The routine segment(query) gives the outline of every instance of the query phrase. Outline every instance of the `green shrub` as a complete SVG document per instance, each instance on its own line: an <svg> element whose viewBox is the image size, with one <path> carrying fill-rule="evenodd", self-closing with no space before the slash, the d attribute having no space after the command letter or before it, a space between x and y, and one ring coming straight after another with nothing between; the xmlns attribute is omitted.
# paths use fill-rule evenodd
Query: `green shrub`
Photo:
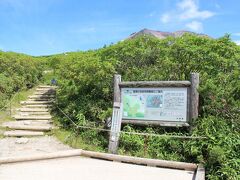
<svg viewBox="0 0 240 180"><path fill-rule="evenodd" d="M15 53L11 52L4 52L0 51L0 108L4 106L6 102L14 93L20 89L28 88L33 86L34 84L38 83L42 76L42 68L41 70L42 62L39 60L37 60L29 56L22 54Z"/></svg>
<svg viewBox="0 0 240 180"><path fill-rule="evenodd" d="M113 94L113 84L112 80L114 73L118 73L122 75L123 81L148 80L188 80L190 72L200 72L200 114L198 119L191 124L191 130L175 128L146 127L130 126L123 126L123 130L127 131L142 132L148 132L160 134L164 133L180 135L187 135L206 136L208 139L194 140L184 140L162 137L149 137L147 140L142 136L123 134L120 139L120 152L126 154L164 159L199 163L203 163L206 167L208 179L237 179L239 176L239 156L240 158L239 145L240 115L239 111L240 103L239 99L240 89L240 73L239 69L240 53L240 48L226 36L216 39L191 35L184 35L183 37L175 38L169 38L162 40L147 36L139 37L135 39L128 40L94 51L68 53L68 55L59 55L55 57L61 60L56 68L59 79L58 101L57 105L63 109L76 123L84 120L79 117L79 113L85 120L85 124L92 125L96 127L104 127L104 122L111 113ZM107 148L107 140L108 136L104 133L81 130L87 134L82 133L83 136L89 140L103 148ZM62 117L60 120L65 127L71 124L67 119Z"/></svg>

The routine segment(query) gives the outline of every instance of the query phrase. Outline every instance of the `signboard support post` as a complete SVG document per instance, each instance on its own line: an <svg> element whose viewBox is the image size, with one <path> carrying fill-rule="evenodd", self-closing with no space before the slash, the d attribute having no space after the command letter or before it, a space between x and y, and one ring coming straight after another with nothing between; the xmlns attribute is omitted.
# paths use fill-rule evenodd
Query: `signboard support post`
<svg viewBox="0 0 240 180"><path fill-rule="evenodd" d="M109 149L108 147L109 153L116 154L117 152L119 141L119 132L121 128L121 121L122 117L121 112L121 93L119 84L121 81L121 75L116 75L118 74L114 75L114 103L112 119L110 136L109 141Z"/></svg>
<svg viewBox="0 0 240 180"><path fill-rule="evenodd" d="M193 119L191 120L198 118L199 99L198 86L199 88L199 73L191 73L190 76L191 87L190 94L191 99L190 106L190 119Z"/></svg>

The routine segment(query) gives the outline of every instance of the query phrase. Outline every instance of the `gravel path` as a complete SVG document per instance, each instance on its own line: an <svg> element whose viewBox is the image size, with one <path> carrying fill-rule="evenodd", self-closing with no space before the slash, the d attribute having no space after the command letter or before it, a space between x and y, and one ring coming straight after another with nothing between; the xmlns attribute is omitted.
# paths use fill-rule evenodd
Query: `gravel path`
<svg viewBox="0 0 240 180"><path fill-rule="evenodd" d="M58 141L55 137L49 136L44 136L42 137L20 138L6 138L0 139L0 157L12 157L26 155L35 155L45 153L54 152L63 150L67 150L72 149Z"/></svg>

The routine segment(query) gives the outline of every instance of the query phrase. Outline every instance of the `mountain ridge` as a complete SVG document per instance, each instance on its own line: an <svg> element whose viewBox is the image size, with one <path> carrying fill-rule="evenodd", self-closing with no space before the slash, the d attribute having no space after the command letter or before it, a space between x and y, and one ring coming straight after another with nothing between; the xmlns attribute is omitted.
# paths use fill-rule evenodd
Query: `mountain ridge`
<svg viewBox="0 0 240 180"><path fill-rule="evenodd" d="M155 37L159 39L164 39L171 36L172 37L180 37L187 33L192 34L203 37L209 37L208 35L204 34L197 33L189 31L183 30L181 30L173 32L167 32L155 30L152 30L150 29L145 28L137 32L132 33L127 39L132 39L142 35L150 35Z"/></svg>

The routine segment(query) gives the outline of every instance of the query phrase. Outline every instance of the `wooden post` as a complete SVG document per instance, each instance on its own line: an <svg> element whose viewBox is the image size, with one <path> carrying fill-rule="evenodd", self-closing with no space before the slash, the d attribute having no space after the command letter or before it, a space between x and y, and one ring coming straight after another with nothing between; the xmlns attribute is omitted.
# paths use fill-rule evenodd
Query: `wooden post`
<svg viewBox="0 0 240 180"><path fill-rule="evenodd" d="M10 110L10 116L12 116L12 110L11 112L12 106L12 99L10 99L10 108L9 106Z"/></svg>
<svg viewBox="0 0 240 180"><path fill-rule="evenodd" d="M108 150L110 154L111 153L116 154L119 142L119 132L121 128L121 121L122 117L121 112L121 91L119 85L119 84L121 81L121 75L114 75L114 104L112 118L111 126L111 130L109 140L109 146Z"/></svg>
<svg viewBox="0 0 240 180"><path fill-rule="evenodd" d="M205 180L205 169L202 164L199 164L195 174L195 179L193 180Z"/></svg>
<svg viewBox="0 0 240 180"><path fill-rule="evenodd" d="M190 78L191 85L190 92L191 101L190 104L190 119L192 120L198 118L199 99L198 86L199 88L199 73L191 73Z"/></svg>
<svg viewBox="0 0 240 180"><path fill-rule="evenodd" d="M129 163L134 164L145 165L155 167L161 167L175 169L182 169L190 171L196 171L197 167L198 167L197 164L191 163L180 162L174 161L161 160L157 159L152 159L136 157L119 155L104 153L89 151L82 150L81 152L81 156L91 157L96 158L109 160L119 162Z"/></svg>

